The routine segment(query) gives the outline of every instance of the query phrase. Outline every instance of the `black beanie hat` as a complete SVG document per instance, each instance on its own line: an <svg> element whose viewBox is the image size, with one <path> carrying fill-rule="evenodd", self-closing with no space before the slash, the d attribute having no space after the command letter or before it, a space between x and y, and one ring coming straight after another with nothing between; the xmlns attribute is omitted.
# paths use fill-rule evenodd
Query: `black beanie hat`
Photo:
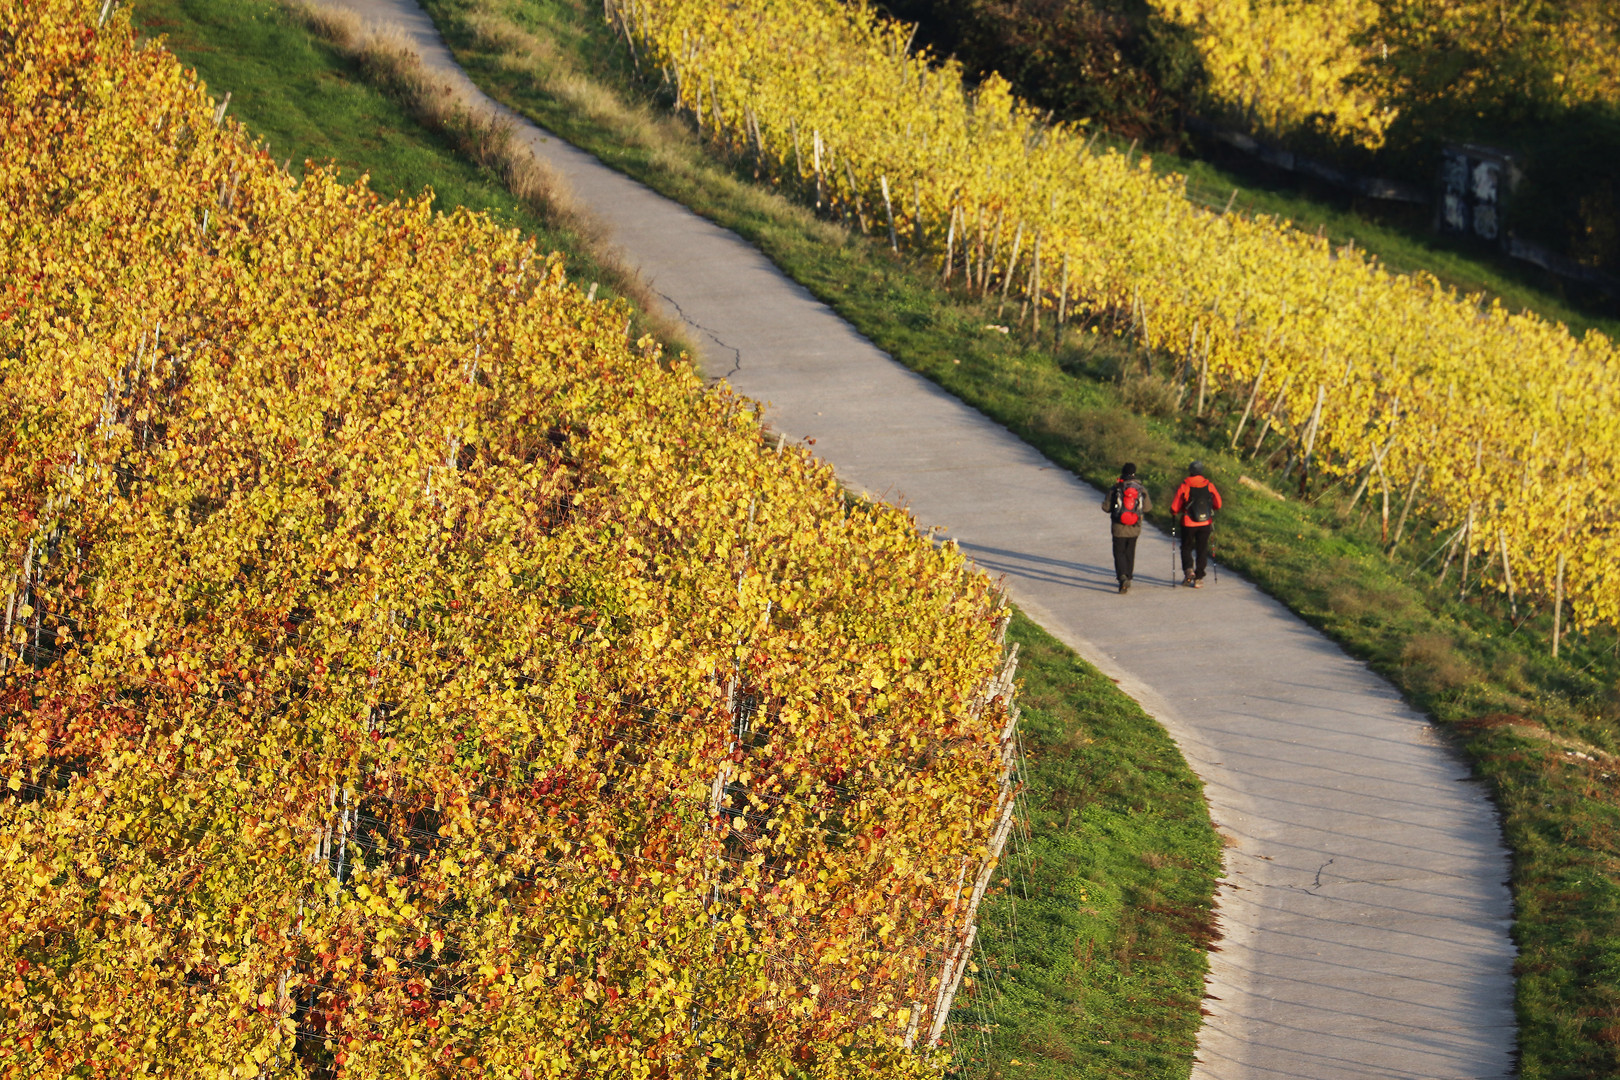
<svg viewBox="0 0 1620 1080"><path fill-rule="evenodd" d="M1194 476L1204 476L1204 466L1202 462L1194 460L1188 467L1188 474Z"/></svg>
<svg viewBox="0 0 1620 1080"><path fill-rule="evenodd" d="M1134 463L1128 462L1121 467L1120 474L1120 478L1126 480L1135 478L1136 474L1136 467Z"/></svg>

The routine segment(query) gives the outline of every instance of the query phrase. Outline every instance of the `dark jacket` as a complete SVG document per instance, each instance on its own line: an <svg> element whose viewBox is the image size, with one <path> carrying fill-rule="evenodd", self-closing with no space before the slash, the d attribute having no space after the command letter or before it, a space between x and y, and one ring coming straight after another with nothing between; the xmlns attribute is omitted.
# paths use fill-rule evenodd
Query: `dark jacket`
<svg viewBox="0 0 1620 1080"><path fill-rule="evenodd" d="M1180 525L1189 528L1202 528L1211 525L1213 521L1195 522L1186 517L1183 512L1187 509L1193 488L1207 487L1211 495L1213 508L1217 511L1222 508L1222 499L1214 484L1205 477L1195 475L1186 477L1175 494L1171 507L1172 514L1181 516Z"/></svg>
<svg viewBox="0 0 1620 1080"><path fill-rule="evenodd" d="M1139 519L1137 524L1131 525L1122 524L1115 516L1111 523L1111 535L1116 538L1139 537L1142 527L1140 519L1151 509L1151 500L1144 486L1137 479L1128 480L1117 480L1114 486L1110 488L1102 504L1102 510L1112 516L1118 505L1124 486L1129 485L1139 491Z"/></svg>

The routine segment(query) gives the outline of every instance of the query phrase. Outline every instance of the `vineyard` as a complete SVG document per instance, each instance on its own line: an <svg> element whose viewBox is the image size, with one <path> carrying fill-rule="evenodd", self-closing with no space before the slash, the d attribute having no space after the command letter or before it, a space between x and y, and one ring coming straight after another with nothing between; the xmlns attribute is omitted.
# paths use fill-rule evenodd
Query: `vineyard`
<svg viewBox="0 0 1620 1080"><path fill-rule="evenodd" d="M827 468L764 432L756 410L628 333L628 312L567 285L559 262L481 216L387 203L319 168L295 184L161 47L137 45L125 18L75 0L2 0L0 147L0 501L4 506L0 969L5 980L0 1076L937 1076L948 1060L951 996L967 985L976 914L1014 821L1016 726L1002 600L951 546L934 546L896 509L848 504Z"/></svg>
<svg viewBox="0 0 1620 1080"><path fill-rule="evenodd" d="M1552 9L1545 5L1470 1L1431 7L1387 0L1344 0L1306 5L1270 0L1153 0L1156 11L1192 30L1208 81L1205 92L1218 109L1241 118L1254 129L1281 135L1316 123L1337 136L1372 147L1379 146L1403 103L1419 104L1396 89L1411 67L1435 65L1437 81L1422 96L1451 96L1460 101L1487 101L1508 86L1565 110L1620 95L1620 58L1614 49L1620 26L1602 4L1578 1Z"/></svg>
<svg viewBox="0 0 1620 1080"><path fill-rule="evenodd" d="M1514 606L1553 608L1575 627L1620 623L1620 572L1611 556L1619 537L1610 495L1620 478L1620 355L1612 341L1448 290L1429 277L1392 274L1361 252L1297 231L1285 221L1209 212L1183 198L1181 177L1154 175L1145 160L1095 146L1081 128L1047 125L993 76L969 92L957 65L908 52L908 27L830 0L770 0L738 9L701 0L624 0L609 9L640 65L661 71L673 99L709 139L852 226L934 258L944 282L998 302L998 312L1035 330L1067 325L1136 339L1159 355L1186 406L1201 415L1218 393L1245 403L1233 444L1262 449L1269 435L1282 438L1271 456L1307 484L1341 479L1368 492L1394 540L1419 521L1438 527L1446 566L1504 592Z"/></svg>
<svg viewBox="0 0 1620 1080"><path fill-rule="evenodd" d="M1115 0L1083 0L1054 9L1017 2L999 7L988 0L904 0L896 11L921 23L924 35L943 27L942 52L961 52L975 71L998 70L1065 116L1105 117L1111 128L1129 116L1117 94L1149 109L1190 108L1277 140L1309 131L1330 143L1376 150L1409 137L1414 124L1444 138L1468 139L1479 109L1521 110L1509 101L1532 102L1542 116L1620 100L1620 19L1604 0L1571 0L1554 6L1529 0L1454 0L1445 4L1416 4L1401 0L1154 0L1132 5ZM1177 97L1171 102L1154 102L1152 88ZM1056 95L1044 84L1055 79L1063 86ZM1432 129L1439 115L1447 116L1446 128Z"/></svg>
<svg viewBox="0 0 1620 1080"><path fill-rule="evenodd" d="M1299 5L1275 0L1155 0L1158 10L1193 30L1210 81L1206 92L1225 112L1242 115L1258 129L1280 134L1318 122L1341 137L1377 147L1402 107L1421 106L1436 97L1475 104L1519 92L1560 110L1620 97L1620 26L1610 5L1584 0L1557 5L1469 0L1443 5L1413 5L1400 0L1336 0L1328 4ZM1414 96L1399 86L1418 68L1432 68L1432 81Z"/></svg>
<svg viewBox="0 0 1620 1080"><path fill-rule="evenodd" d="M1348 82L1363 68L1364 56L1356 41L1377 19L1377 0L1343 0L1306 6L1275 2L1235 3L1224 0L1162 0L1154 6L1161 14L1192 30L1208 83L1205 93L1225 112L1240 115L1250 129L1273 133L1286 132L1317 123L1336 136L1373 146L1380 144L1394 112L1375 95Z"/></svg>

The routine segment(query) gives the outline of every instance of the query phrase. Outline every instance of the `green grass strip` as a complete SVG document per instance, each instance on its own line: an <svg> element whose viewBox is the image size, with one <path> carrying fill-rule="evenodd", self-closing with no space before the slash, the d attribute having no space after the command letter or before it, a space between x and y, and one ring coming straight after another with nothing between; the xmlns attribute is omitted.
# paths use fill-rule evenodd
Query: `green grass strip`
<svg viewBox="0 0 1620 1080"><path fill-rule="evenodd" d="M1221 843L1209 822L1201 786L1164 730L1098 671L1019 613L1008 636L1019 644L1029 832L1017 842L981 920L982 965L975 993L957 1008L956 1046L966 1076L1054 1078L1185 1077L1190 1073L1212 929L1213 882L1221 866Z"/></svg>

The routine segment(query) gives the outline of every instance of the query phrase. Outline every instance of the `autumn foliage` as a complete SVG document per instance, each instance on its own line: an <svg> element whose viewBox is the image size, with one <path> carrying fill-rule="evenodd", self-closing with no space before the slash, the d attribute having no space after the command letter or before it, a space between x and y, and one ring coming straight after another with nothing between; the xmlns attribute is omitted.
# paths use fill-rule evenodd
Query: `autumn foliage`
<svg viewBox="0 0 1620 1080"><path fill-rule="evenodd" d="M1620 573L1614 492L1620 489L1620 351L1612 340L1450 289L1427 274L1399 275L1352 246L1338 247L1275 218L1213 213L1187 198L1183 176L1156 173L1144 158L1095 148L1092 135L1070 124L1049 125L996 75L967 87L959 64L908 51L911 28L841 0L616 0L614 24L635 42L639 62L661 71L678 106L718 146L856 227L937 260L943 279L991 300L1032 327L1075 316L1091 329L1129 335L1164 359L1188 405L1220 392L1248 404L1249 430L1283 434L1290 461L1315 484L1363 485L1396 515L1406 505L1493 587L1546 609L1562 594L1575 626L1620 625Z"/></svg>
<svg viewBox="0 0 1620 1080"><path fill-rule="evenodd" d="M938 1074L946 1056L926 1051L946 953L964 938L969 896L1005 807L1007 684L998 682L1000 600L952 547L932 545L899 510L848 504L827 468L764 434L755 408L628 336L624 307L590 302L528 241L480 216L388 203L317 168L297 184L246 137L169 54L77 0L0 0L0 603L5 603L0 769L0 1076L909 1077Z"/></svg>

